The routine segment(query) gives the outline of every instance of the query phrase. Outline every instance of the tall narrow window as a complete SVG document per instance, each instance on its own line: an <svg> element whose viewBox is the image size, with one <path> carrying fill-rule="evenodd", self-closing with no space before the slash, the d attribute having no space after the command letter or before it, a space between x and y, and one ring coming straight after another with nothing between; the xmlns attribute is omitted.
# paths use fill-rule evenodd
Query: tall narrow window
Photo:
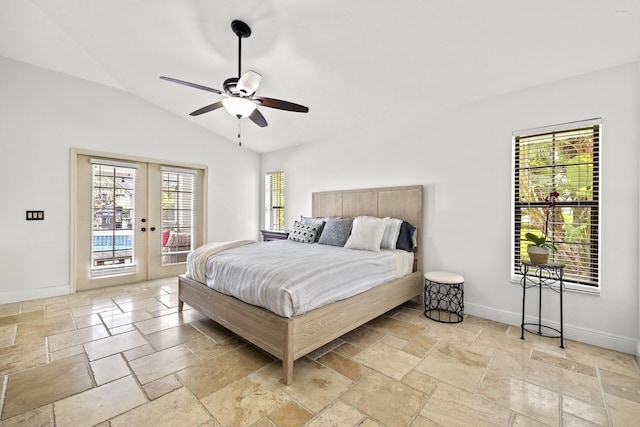
<svg viewBox="0 0 640 427"><path fill-rule="evenodd" d="M565 264L564 275L565 282L592 287L599 287L599 157L601 120L591 120L548 128L518 132L514 132L514 211L513 274L518 275L520 261L528 259L526 233L543 236L546 231L546 240L557 248L557 252L552 252L550 261ZM551 208L545 199L552 192L559 193L557 205Z"/></svg>
<svg viewBox="0 0 640 427"><path fill-rule="evenodd" d="M134 235L133 224L135 224L135 187L137 171L137 165L92 159L92 222L91 277L102 277L129 273L135 270Z"/></svg>
<svg viewBox="0 0 640 427"><path fill-rule="evenodd" d="M188 254L192 249L192 241L194 218L195 171L176 169L162 166L162 253L162 265L185 262Z"/></svg>
<svg viewBox="0 0 640 427"><path fill-rule="evenodd" d="M284 218L285 213L284 190L284 172L268 172L265 177L265 228L269 230L284 230L285 219Z"/></svg>

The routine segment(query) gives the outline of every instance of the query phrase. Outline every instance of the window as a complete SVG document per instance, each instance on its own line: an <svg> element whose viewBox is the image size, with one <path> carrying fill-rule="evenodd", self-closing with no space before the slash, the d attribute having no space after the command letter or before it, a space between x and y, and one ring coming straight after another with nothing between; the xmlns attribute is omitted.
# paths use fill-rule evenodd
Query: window
<svg viewBox="0 0 640 427"><path fill-rule="evenodd" d="M284 225L285 221L284 217L285 213L284 196L284 172L270 172L265 175L265 228L268 230L284 230Z"/></svg>
<svg viewBox="0 0 640 427"><path fill-rule="evenodd" d="M92 205L91 262L90 277L100 277L135 272L134 234L133 227L135 220L135 187L137 172L137 165L95 159L91 159L92 175Z"/></svg>
<svg viewBox="0 0 640 427"><path fill-rule="evenodd" d="M514 132L513 138L514 150L514 201L513 222L514 226L513 257L513 275L520 274L520 260L528 260L526 234L530 232L539 236L543 236L548 210L547 240L558 248L557 252L551 254L550 261L565 264L564 275L565 283L571 283L595 288L599 287L599 157L601 120L590 120L548 128ZM557 206L549 209L545 198L554 191L559 193Z"/></svg>
<svg viewBox="0 0 640 427"><path fill-rule="evenodd" d="M185 170L162 166L162 173L162 250L163 254L162 265L185 262L188 254L192 249L192 241L194 218L195 192L195 171Z"/></svg>

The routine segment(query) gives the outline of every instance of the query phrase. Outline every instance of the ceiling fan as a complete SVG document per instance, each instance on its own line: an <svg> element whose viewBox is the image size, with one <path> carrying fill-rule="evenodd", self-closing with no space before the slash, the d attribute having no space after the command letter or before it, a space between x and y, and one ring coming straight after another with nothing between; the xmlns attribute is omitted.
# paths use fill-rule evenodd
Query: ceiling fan
<svg viewBox="0 0 640 427"><path fill-rule="evenodd" d="M251 29L244 21L234 20L231 24L232 31L238 36L238 77L227 78L223 84L224 91L161 75L161 79L222 95L222 100L198 109L189 115L196 116L224 107L232 115L239 119L247 117L260 127L267 127L267 121L257 107L261 106L295 112L308 113L309 107L282 100L254 95L261 81L261 75L251 70L241 75L241 39L251 36Z"/></svg>

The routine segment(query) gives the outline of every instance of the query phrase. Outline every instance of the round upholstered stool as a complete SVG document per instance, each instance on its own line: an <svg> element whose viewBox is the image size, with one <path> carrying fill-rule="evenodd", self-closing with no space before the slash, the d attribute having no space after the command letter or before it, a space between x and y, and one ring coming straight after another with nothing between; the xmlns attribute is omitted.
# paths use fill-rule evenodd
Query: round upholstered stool
<svg viewBox="0 0 640 427"><path fill-rule="evenodd" d="M463 289L464 277L456 273L440 271L425 273L424 290L425 317L439 322L448 323L458 323L462 321L464 312Z"/></svg>

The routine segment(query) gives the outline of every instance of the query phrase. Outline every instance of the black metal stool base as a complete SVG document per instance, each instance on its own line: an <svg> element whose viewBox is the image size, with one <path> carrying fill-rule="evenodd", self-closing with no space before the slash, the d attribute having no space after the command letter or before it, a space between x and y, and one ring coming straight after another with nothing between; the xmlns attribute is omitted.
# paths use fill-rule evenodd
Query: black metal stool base
<svg viewBox="0 0 640 427"><path fill-rule="evenodd" d="M430 310L425 310L425 316L430 319L438 322L445 323L460 323L463 319L463 315L451 311L432 309L428 309Z"/></svg>
<svg viewBox="0 0 640 427"><path fill-rule="evenodd" d="M464 310L463 293L464 295L463 283L452 284L435 282L425 279L424 292L425 316L429 319L443 323L459 323L463 321Z"/></svg>

